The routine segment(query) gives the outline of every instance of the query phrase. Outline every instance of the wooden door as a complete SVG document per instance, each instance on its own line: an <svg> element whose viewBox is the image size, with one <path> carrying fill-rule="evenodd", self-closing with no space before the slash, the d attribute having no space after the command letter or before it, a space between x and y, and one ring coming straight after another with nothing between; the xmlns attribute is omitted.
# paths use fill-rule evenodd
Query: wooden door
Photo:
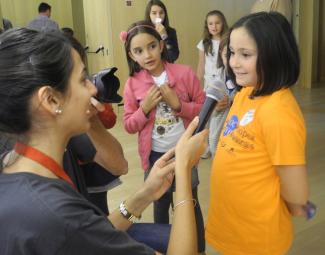
<svg viewBox="0 0 325 255"><path fill-rule="evenodd" d="M112 67L113 65L113 55L112 42L111 34L112 36L111 28L109 4L109 0L83 0L84 12L85 33L85 37L86 45L89 47L87 55L88 61L88 68L90 73L93 74L105 68ZM105 48L97 53L93 53L101 46Z"/></svg>

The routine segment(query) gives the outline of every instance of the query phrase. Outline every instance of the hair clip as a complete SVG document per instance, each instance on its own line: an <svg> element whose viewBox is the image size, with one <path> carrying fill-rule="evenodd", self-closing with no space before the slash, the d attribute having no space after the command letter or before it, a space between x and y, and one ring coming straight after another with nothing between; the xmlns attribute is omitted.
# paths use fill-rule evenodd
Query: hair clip
<svg viewBox="0 0 325 255"><path fill-rule="evenodd" d="M128 33L125 31L121 31L119 37L122 42L125 43L127 38Z"/></svg>
<svg viewBox="0 0 325 255"><path fill-rule="evenodd" d="M142 28L145 27L152 29L156 31L155 27L151 25L143 24L139 24L141 25L136 25L128 30L127 32L125 31L120 32L120 36L119 34L120 40L124 43L125 43L127 38L128 34L130 34L130 32L136 29Z"/></svg>

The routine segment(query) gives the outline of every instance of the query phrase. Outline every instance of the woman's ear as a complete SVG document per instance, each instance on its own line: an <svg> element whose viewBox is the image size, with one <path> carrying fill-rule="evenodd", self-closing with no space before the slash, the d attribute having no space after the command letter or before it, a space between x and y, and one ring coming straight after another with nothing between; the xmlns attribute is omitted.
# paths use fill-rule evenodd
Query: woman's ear
<svg viewBox="0 0 325 255"><path fill-rule="evenodd" d="M49 86L44 86L40 88L37 93L37 97L39 102L39 105L43 107L48 113L55 115L57 115L57 111L59 110L63 111L60 109L62 98L60 98L59 93L54 90Z"/></svg>

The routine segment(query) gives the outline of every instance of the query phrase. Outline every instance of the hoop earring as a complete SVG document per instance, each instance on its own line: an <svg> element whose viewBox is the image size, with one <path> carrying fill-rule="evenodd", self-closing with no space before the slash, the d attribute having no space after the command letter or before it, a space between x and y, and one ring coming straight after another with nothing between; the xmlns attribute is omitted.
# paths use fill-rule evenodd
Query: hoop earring
<svg viewBox="0 0 325 255"><path fill-rule="evenodd" d="M63 110L62 112L62 109L56 109L55 112L56 115L58 115L62 114Z"/></svg>

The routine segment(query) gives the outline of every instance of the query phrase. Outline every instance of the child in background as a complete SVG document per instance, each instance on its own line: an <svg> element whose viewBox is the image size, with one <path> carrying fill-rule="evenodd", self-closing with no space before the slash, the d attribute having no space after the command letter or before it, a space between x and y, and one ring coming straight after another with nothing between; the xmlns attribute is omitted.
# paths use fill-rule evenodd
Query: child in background
<svg viewBox="0 0 325 255"><path fill-rule="evenodd" d="M227 32L228 28L227 22L225 16L220 10L214 10L209 12L206 16L204 23L203 39L198 43L197 47L199 51L198 65L197 70L197 75L199 79L204 85L204 89L206 89L210 83L214 81L217 75L217 65L219 45L221 37ZM210 158L211 154L208 146L201 158ZM211 133L211 126L209 129Z"/></svg>
<svg viewBox="0 0 325 255"><path fill-rule="evenodd" d="M197 47L199 51L199 55L197 71L197 75L200 81L204 81L204 88L206 89L210 81L214 79L217 73L216 68L218 56L219 45L221 37L227 32L228 28L227 22L225 16L220 10L214 10L209 12L206 16L204 24L203 39L198 43Z"/></svg>
<svg viewBox="0 0 325 255"><path fill-rule="evenodd" d="M228 74L227 67L227 54L228 34L226 33L221 39L218 52L217 68L216 78L207 86L216 86L218 90L222 90L225 95L223 99L219 101L210 119L209 141L208 143L210 152L213 159L222 128L237 90L235 85L230 78Z"/></svg>
<svg viewBox="0 0 325 255"><path fill-rule="evenodd" d="M155 27L157 31L160 35L162 40L166 43L167 55L168 56L167 61L173 63L178 59L179 55L179 50L177 37L176 30L169 26L169 20L168 16L167 9L163 2L159 0L150 0L147 4L145 12L145 20L151 22Z"/></svg>
<svg viewBox="0 0 325 255"><path fill-rule="evenodd" d="M309 195L307 179L307 173L305 157L306 133L305 125L302 113L290 89L297 81L299 75L300 61L298 47L291 27L285 17L278 13L269 13L263 12L246 16L237 21L230 30L228 62L228 69L231 79L242 88L235 96L234 101L227 117L212 166L210 189L210 204L206 229L207 240L212 247L223 254L254 255L268 254L272 255L287 254L292 242L293 237L292 216L306 216L306 210L309 206L307 200Z"/></svg>
<svg viewBox="0 0 325 255"><path fill-rule="evenodd" d="M174 146L190 122L199 112L205 99L204 93L196 76L190 67L182 65L168 63L166 60L166 50L165 45L156 29L150 22L145 21L141 21L131 25L127 32L121 32L121 38L125 43L125 49L130 72L130 76L126 83L124 93L124 110L123 123L125 128L128 133L139 133L138 148L142 164L146 177L154 163L157 160L167 151ZM198 249L200 253L205 251L204 227L202 214L198 200L197 187L199 183L198 178L197 168L193 168L192 173L192 190L196 205L195 210L198 238ZM172 202L172 190L168 190L160 199L154 203L154 219L155 223L169 224L169 209Z"/></svg>

